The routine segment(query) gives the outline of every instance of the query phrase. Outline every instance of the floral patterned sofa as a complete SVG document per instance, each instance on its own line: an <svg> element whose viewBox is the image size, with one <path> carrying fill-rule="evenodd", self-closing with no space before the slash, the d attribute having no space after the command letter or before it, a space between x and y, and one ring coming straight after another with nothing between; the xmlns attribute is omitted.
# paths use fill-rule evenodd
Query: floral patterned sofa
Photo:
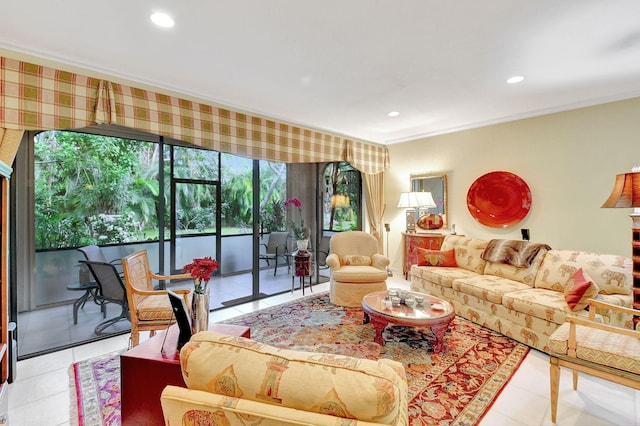
<svg viewBox="0 0 640 426"><path fill-rule="evenodd" d="M632 307L632 263L630 258L613 255L606 255L568 250L554 250L539 244L539 249L525 266L514 266L508 263L487 261L483 258L490 243L510 240L480 240L457 235L449 235L445 239L440 250L436 252L442 259L447 252L456 266L427 266L447 264L429 261L429 257L434 258L434 252L422 253L421 263L426 265L413 265L411 269L411 290L432 294L449 301L454 307L457 314L535 348L548 352L548 337L565 322L567 316L588 317L586 300L588 296L614 305ZM590 290L593 294L585 294L580 303L569 306L567 298L575 283L573 278L579 270L591 279ZM605 323L632 329L632 316L598 309L596 317Z"/></svg>
<svg viewBox="0 0 640 426"><path fill-rule="evenodd" d="M213 332L202 332L194 335L180 352L182 372L187 388L167 386L160 397L166 425L201 424L247 425L251 424L270 425L408 425L408 391L404 367L398 362L387 359L373 360L337 355L279 349L244 338L225 335Z"/></svg>

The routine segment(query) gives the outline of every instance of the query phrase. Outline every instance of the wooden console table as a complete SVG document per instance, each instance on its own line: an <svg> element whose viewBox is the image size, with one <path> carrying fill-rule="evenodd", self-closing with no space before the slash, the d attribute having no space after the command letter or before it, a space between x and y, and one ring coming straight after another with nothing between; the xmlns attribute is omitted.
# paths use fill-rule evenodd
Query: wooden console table
<svg viewBox="0 0 640 426"><path fill-rule="evenodd" d="M445 234L431 233L412 233L402 232L403 248L403 272L405 276L405 279L409 279L409 275L412 264L417 264L417 258L416 247L432 250L438 250L440 249L446 235Z"/></svg>
<svg viewBox="0 0 640 426"><path fill-rule="evenodd" d="M120 359L121 369L121 413L122 425L163 425L164 421L160 399L161 392L167 385L186 386L183 380L177 344L179 332L178 326L174 324L166 331L159 332L153 337L121 355ZM222 324L211 324L208 330L225 334L250 338L250 328L241 326ZM161 350L166 333L168 333L164 346L164 354Z"/></svg>

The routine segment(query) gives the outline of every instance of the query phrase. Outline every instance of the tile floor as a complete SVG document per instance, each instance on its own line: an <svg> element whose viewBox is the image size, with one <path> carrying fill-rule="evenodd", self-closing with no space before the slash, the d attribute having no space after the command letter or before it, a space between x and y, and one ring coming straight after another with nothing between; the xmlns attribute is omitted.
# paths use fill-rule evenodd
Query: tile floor
<svg viewBox="0 0 640 426"><path fill-rule="evenodd" d="M17 380L9 386L9 424L13 426L49 426L70 424L69 366L74 362L127 347L128 335L121 335L104 340L87 344L18 362ZM615 425L640 425L640 392L584 375L580 376L578 392L571 389L571 374L563 369L560 385L560 400L557 424L582 426ZM532 349L519 369L481 422L480 426L495 426L544 425L551 424L550 413L548 374L548 356ZM301 291L297 290L293 294L289 292L253 302L212 312L211 321L215 322L263 308L286 302L301 296ZM389 281L390 286L407 288L409 284L397 271ZM314 292L328 290L328 283L314 286Z"/></svg>

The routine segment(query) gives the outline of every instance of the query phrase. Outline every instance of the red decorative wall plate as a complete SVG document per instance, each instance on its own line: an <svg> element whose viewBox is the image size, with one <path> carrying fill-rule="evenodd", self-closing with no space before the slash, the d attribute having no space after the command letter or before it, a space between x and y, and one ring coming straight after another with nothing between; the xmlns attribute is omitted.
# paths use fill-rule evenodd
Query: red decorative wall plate
<svg viewBox="0 0 640 426"><path fill-rule="evenodd" d="M518 176L509 172L499 171L485 174L477 179L470 187L467 196L467 204L470 214L480 223L487 226L497 228L505 228L519 223L527 214L531 207L531 193L527 184Z"/></svg>

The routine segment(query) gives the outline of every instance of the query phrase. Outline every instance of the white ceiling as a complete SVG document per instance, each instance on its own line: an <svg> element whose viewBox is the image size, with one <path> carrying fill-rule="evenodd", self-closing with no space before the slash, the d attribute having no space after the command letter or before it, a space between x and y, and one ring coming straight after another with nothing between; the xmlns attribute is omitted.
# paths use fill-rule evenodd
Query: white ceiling
<svg viewBox="0 0 640 426"><path fill-rule="evenodd" d="M0 48L43 58L153 86L235 108L375 142L388 143L632 97L640 96L640 0L341 0L104 0L2 0L0 4ZM151 11L168 11L177 25L169 30L156 27L148 20ZM518 73L527 77L523 84L507 85L505 79ZM400 111L399 117L387 117L388 111Z"/></svg>

